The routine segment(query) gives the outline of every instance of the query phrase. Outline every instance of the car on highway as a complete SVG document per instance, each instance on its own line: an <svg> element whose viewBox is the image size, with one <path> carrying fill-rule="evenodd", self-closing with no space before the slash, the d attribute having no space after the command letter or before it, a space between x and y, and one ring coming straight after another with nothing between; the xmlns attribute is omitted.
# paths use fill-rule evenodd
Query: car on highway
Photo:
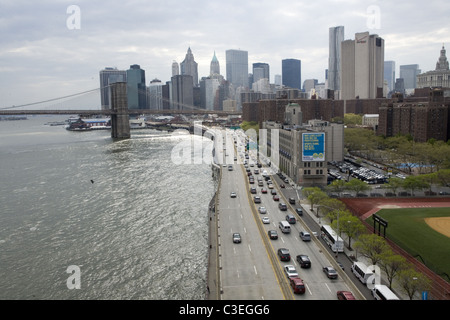
<svg viewBox="0 0 450 320"><path fill-rule="evenodd" d="M261 203L261 198L259 196L255 196L254 199L254 203Z"/></svg>
<svg viewBox="0 0 450 320"><path fill-rule="evenodd" d="M270 219L267 217L263 217L262 220L263 223L266 224L270 224Z"/></svg>
<svg viewBox="0 0 450 320"><path fill-rule="evenodd" d="M309 232L304 231L300 231L299 234L299 236L303 241L308 242L306 241L311 241L311 236Z"/></svg>
<svg viewBox="0 0 450 320"><path fill-rule="evenodd" d="M296 219L295 219L294 215L290 214L287 214L285 218L288 223L290 224L294 224L296 223Z"/></svg>
<svg viewBox="0 0 450 320"><path fill-rule="evenodd" d="M261 193L266 194L267 194L267 189L265 188L261 188Z"/></svg>
<svg viewBox="0 0 450 320"><path fill-rule="evenodd" d="M237 196L236 192L231 192L230 195L231 198L236 198Z"/></svg>
<svg viewBox="0 0 450 320"><path fill-rule="evenodd" d="M278 239L278 235L276 230L269 230L268 233L269 237L271 240L275 240Z"/></svg>
<svg viewBox="0 0 450 320"><path fill-rule="evenodd" d="M300 216L304 215L303 214L303 209L300 207L296 207L298 208L295 208L296 213Z"/></svg>
<svg viewBox="0 0 450 320"><path fill-rule="evenodd" d="M356 300L356 299L352 293L353 292L347 291L337 291L337 296L338 300Z"/></svg>
<svg viewBox="0 0 450 320"><path fill-rule="evenodd" d="M297 262L300 264L301 268L310 268L311 266L311 262L308 256L304 254L299 254L301 255L297 255L296 258Z"/></svg>
<svg viewBox="0 0 450 320"><path fill-rule="evenodd" d="M295 199L291 197L289 199L289 203L291 204L295 204Z"/></svg>
<svg viewBox="0 0 450 320"><path fill-rule="evenodd" d="M267 209L263 206L260 206L258 209L259 213L263 214L267 213Z"/></svg>
<svg viewBox="0 0 450 320"><path fill-rule="evenodd" d="M289 250L285 248L279 248L277 252L279 257L281 261L290 261L291 257L290 256Z"/></svg>
<svg viewBox="0 0 450 320"><path fill-rule="evenodd" d="M278 195L274 195L273 198L274 201L279 201L280 199Z"/></svg>
<svg viewBox="0 0 450 320"><path fill-rule="evenodd" d="M336 271L333 267L329 266L325 266L327 267L323 267L323 271L329 279L337 279L338 275Z"/></svg>
<svg viewBox="0 0 450 320"><path fill-rule="evenodd" d="M268 184L268 188L271 189L275 188L274 187L273 184Z"/></svg>
<svg viewBox="0 0 450 320"><path fill-rule="evenodd" d="M232 240L233 238L233 243L241 243L241 237L240 233L233 233Z"/></svg>
<svg viewBox="0 0 450 320"><path fill-rule="evenodd" d="M294 293L302 294L305 293L305 286L302 280L298 277L295 278L293 277L289 279L290 285L292 288Z"/></svg>
<svg viewBox="0 0 450 320"><path fill-rule="evenodd" d="M284 184L280 184L280 188L285 188L285 185Z"/></svg>
<svg viewBox="0 0 450 320"><path fill-rule="evenodd" d="M257 189L255 187L251 187L250 189L250 193L252 194L256 194L257 193Z"/></svg>
<svg viewBox="0 0 450 320"><path fill-rule="evenodd" d="M297 277L299 276L298 273L293 265L286 265L284 268L284 270L288 278L293 277Z"/></svg>
<svg viewBox="0 0 450 320"><path fill-rule="evenodd" d="M279 203L279 204L278 206L281 211L287 211L287 207L285 203Z"/></svg>
<svg viewBox="0 0 450 320"><path fill-rule="evenodd" d="M271 191L271 195L276 195L277 194L276 190L272 189Z"/></svg>

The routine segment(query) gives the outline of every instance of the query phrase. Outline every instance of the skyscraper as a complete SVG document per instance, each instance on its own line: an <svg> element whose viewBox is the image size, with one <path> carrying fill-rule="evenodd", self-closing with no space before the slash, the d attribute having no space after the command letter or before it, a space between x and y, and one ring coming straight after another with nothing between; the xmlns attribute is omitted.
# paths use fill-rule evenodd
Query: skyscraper
<svg viewBox="0 0 450 320"><path fill-rule="evenodd" d="M389 92L393 90L395 87L395 61L385 61L384 64L384 78L387 82L388 86L388 90Z"/></svg>
<svg viewBox="0 0 450 320"><path fill-rule="evenodd" d="M384 40L377 35L369 35L369 32L355 33L355 40L346 40L341 43L341 100L354 99L358 97L362 99L371 99L378 98L383 96L384 73Z"/></svg>
<svg viewBox="0 0 450 320"><path fill-rule="evenodd" d="M236 50L232 49L226 51L226 79L237 88L238 87L248 87L248 51Z"/></svg>
<svg viewBox="0 0 450 320"><path fill-rule="evenodd" d="M210 64L210 75L219 74L220 74L220 65L215 53L215 51L214 50L214 55Z"/></svg>
<svg viewBox="0 0 450 320"><path fill-rule="evenodd" d="M116 82L127 82L127 74L125 70L118 70L117 68L107 67L105 69L100 71L99 75L100 81L101 108L102 110L106 110L110 109L109 89L109 85Z"/></svg>
<svg viewBox="0 0 450 320"><path fill-rule="evenodd" d="M407 89L415 89L417 86L417 77L421 72L421 71L418 64L411 64L409 65L401 65L400 68L400 78L404 78L404 88Z"/></svg>
<svg viewBox="0 0 450 320"><path fill-rule="evenodd" d="M285 86L292 88L301 90L301 60L293 59L286 59L282 60L282 84Z"/></svg>
<svg viewBox="0 0 450 320"><path fill-rule="evenodd" d="M185 58L181 64L181 75L188 75L192 76L194 86L198 86L198 65L195 61L190 47L189 47L186 55Z"/></svg>
<svg viewBox="0 0 450 320"><path fill-rule="evenodd" d="M344 41L344 28L345 27L341 26L329 28L329 51L328 74L328 88L331 90L340 90L340 78L341 56L341 42Z"/></svg>
<svg viewBox="0 0 450 320"><path fill-rule="evenodd" d="M260 81L258 80L263 79L265 78L269 80L270 80L270 69L269 64L265 63L253 63L253 81L254 83Z"/></svg>
<svg viewBox="0 0 450 320"><path fill-rule="evenodd" d="M147 109L147 102L146 96L147 96L145 80L145 70L141 69L139 65L135 64L130 66L130 69L126 70L127 76L127 100L129 109Z"/></svg>
<svg viewBox="0 0 450 320"><path fill-rule="evenodd" d="M179 65L175 60L174 60L172 64L172 76L178 75L180 74Z"/></svg>
<svg viewBox="0 0 450 320"><path fill-rule="evenodd" d="M172 109L179 110L183 110L188 109L188 110L194 106L194 92L193 77L189 75L176 75L171 78L172 92Z"/></svg>

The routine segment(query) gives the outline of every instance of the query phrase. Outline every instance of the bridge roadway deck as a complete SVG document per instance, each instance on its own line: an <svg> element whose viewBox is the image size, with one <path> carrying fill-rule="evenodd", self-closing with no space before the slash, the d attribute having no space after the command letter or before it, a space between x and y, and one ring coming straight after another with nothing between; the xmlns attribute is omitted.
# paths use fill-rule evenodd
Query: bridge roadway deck
<svg viewBox="0 0 450 320"><path fill-rule="evenodd" d="M319 300L336 299L336 291L341 290L352 291L358 299L364 299L338 267L331 254L316 240L309 242L302 242L298 235L300 230L308 230L301 218L297 215L297 223L293 225L291 234L282 234L278 227L278 222L284 220L286 213L278 210L278 202L273 200L271 194L261 194L261 188L254 184L257 189L257 195L261 197L263 203L254 205L253 200L254 194L250 194L248 179L239 153L237 157L239 164L232 160L235 155L234 143L226 142L225 163L233 163L233 171L228 171L227 167L222 166L222 176L218 194L215 218L217 218L217 247L216 274L210 269L209 278L210 294L208 299L241 300ZM304 280L306 287L306 292L302 295L293 294L283 270L284 266L289 264L294 265L300 276ZM308 269L301 269L295 258L299 254L307 254L312 262L312 267ZM322 270L322 266L333 265L340 275L336 281L328 279ZM278 260L277 249L283 247L289 249L292 258L290 262L282 262ZM270 240L266 234L269 229L278 230L279 240ZM239 232L242 237L242 243L236 244L231 241L233 232ZM257 210L258 206L266 206L268 213L264 215L259 214ZM263 224L260 219L264 216L270 217L270 224ZM286 200L275 183L275 188L280 196L280 202ZM238 142L237 147L240 154L243 143ZM231 192L237 192L237 198L230 198ZM220 149L221 144L216 141L216 150ZM267 190L267 182L263 185ZM256 166L251 168L252 172Z"/></svg>
<svg viewBox="0 0 450 320"><path fill-rule="evenodd" d="M0 110L0 115L36 115L65 114L70 115L74 114L87 116L90 115L111 115L116 113L111 110L16 110L12 108L10 109L6 109ZM134 109L129 109L129 114L169 114L204 115L208 114L227 115L241 115L243 112L233 111L200 110L166 110Z"/></svg>

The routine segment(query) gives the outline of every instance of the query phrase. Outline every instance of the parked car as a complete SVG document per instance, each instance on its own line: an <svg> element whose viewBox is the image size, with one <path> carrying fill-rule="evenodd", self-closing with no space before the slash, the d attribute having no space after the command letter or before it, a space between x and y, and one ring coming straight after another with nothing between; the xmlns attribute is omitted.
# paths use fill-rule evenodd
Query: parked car
<svg viewBox="0 0 450 320"><path fill-rule="evenodd" d="M284 268L284 270L288 278L293 277L297 277L299 276L294 266L292 265L286 265Z"/></svg>
<svg viewBox="0 0 450 320"><path fill-rule="evenodd" d="M329 266L325 266L327 267L323 267L323 271L327 276L330 279L337 279L338 275L336 271L333 267Z"/></svg>
<svg viewBox="0 0 450 320"><path fill-rule="evenodd" d="M289 250L285 248L281 248L279 249L278 250L278 255L281 261L290 261L291 257L290 256Z"/></svg>
<svg viewBox="0 0 450 320"><path fill-rule="evenodd" d="M241 243L241 237L239 233L233 233L233 237L231 238L233 238L233 242L236 243Z"/></svg>

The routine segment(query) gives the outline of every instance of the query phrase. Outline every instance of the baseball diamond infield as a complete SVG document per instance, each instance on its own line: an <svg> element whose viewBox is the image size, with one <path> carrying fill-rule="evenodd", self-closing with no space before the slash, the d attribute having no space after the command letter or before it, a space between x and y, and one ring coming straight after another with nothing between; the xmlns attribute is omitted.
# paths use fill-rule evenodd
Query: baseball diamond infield
<svg viewBox="0 0 450 320"><path fill-rule="evenodd" d="M358 216L370 231L373 231L373 227L364 221L375 213L382 209L407 208L435 208L439 207L450 208L450 197L425 197L417 198L413 197L397 198L378 198L339 198L354 215ZM450 283L440 276L428 268L421 262L400 247L388 238L386 240L397 254L403 255L407 260L415 265L417 270L428 276L432 282L432 287L430 290L430 295L432 299L441 300L450 300ZM429 217L426 222L431 228L444 235L450 238L450 217Z"/></svg>

